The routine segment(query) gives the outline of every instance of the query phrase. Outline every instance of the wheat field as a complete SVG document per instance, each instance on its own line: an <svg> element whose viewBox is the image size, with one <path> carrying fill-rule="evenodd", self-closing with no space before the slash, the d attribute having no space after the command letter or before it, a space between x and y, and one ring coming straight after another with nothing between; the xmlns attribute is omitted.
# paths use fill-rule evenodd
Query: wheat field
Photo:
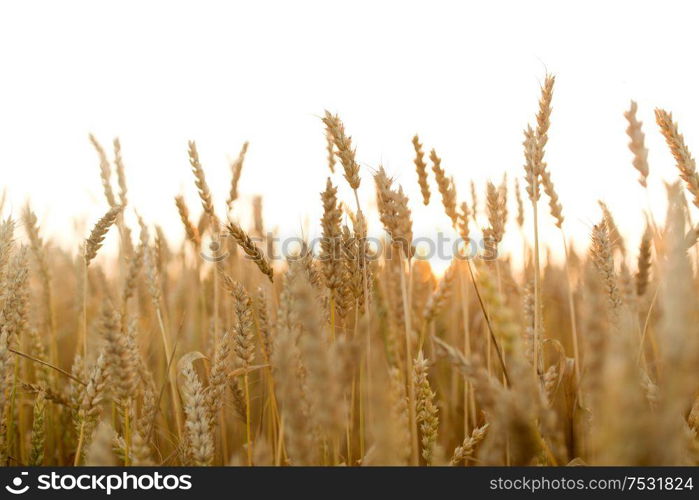
<svg viewBox="0 0 699 500"><path fill-rule="evenodd" d="M128 181L118 138L107 150L91 135L106 201L103 213L90 214L95 227L70 249L48 243L29 203L0 224L0 461L5 465L325 465L348 466L397 465L433 466L526 465L699 465L699 327L698 316L699 227L691 216L699 206L699 176L691 153L669 111L656 109L657 129L643 128L634 101L625 113L629 143L629 181L646 190L649 171L644 133L662 133L677 164L680 178L666 180L668 207L664 220L656 220L648 207L631 207L647 225L638 249L629 245L606 204L600 202L599 222L592 227L586 251L576 250L566 239L565 200L557 197L553 179L562 174L545 159L555 79L547 75L531 125L524 130L522 165L518 178L498 180L459 194L438 153L412 138L415 178L422 198L410 200L384 170L360 168L352 139L338 116L325 111L318 125L327 137L328 181L320 196L322 240L314 252L308 245L286 259L270 259L277 253L258 196L253 204L254 224L243 228L232 215L248 143L231 164L231 187L226 201L214 200L194 141L187 145L193 183L202 207L189 207L182 196L174 196L172 218L181 220L186 240L168 242L159 223L138 218L138 227L127 226L125 213L139 213L128 201ZM414 248L411 213L430 203L443 206L445 219L466 243L482 233L476 256L464 245L443 274L436 274ZM555 223L566 251L559 259L547 258L551 242L539 241L539 227ZM370 228L358 191L374 191L381 228ZM500 250L505 231L519 227L520 249ZM381 252L368 244L368 235L379 232L385 244ZM102 245L108 236L119 243L116 254L105 253ZM347 183L354 197L338 198L338 183ZM525 220L531 221L534 234L525 234ZM515 252L524 265L512 264Z"/></svg>

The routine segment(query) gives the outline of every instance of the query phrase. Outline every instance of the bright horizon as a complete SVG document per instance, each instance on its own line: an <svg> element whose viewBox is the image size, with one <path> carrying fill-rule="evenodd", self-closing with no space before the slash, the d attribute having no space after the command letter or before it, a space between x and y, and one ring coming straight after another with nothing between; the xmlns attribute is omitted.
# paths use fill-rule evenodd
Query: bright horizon
<svg viewBox="0 0 699 500"><path fill-rule="evenodd" d="M662 10L647 2L589 2L579 11L559 2L491 2L484 6L432 1L428 10L420 2L259 2L234 6L205 2L161 2L24 2L0 6L0 59L5 75L0 101L0 134L3 168L2 184L9 196L3 215L16 214L29 198L46 236L73 249L107 208L101 188L97 157L86 137L93 132L108 149L115 135L121 139L131 205L150 223L159 223L174 240L183 236L172 197L183 193L196 217L200 208L186 154L187 140L195 140L221 216L231 177L227 159L236 156L244 140L251 142L239 187L242 199L236 212L247 223L253 194L263 195L266 227L280 227L283 236L316 235L320 208L319 194L329 174L321 115L325 108L341 116L362 164L361 203L374 208L372 170L382 163L410 196L416 236L450 227L433 185L433 203L422 206L413 163L412 135L418 133L426 151L435 147L447 172L455 178L459 201L470 200L469 180L476 181L482 203L487 180L522 177L522 129L535 118L540 83L547 71L557 75L546 160L563 205L567 235L586 248L589 229L600 217L597 199L604 200L634 247L642 230L647 202L631 163L624 113L632 99L637 101L649 151L650 192L656 217L664 217L664 180L677 180L677 168L653 120L654 107L671 110L691 150L699 151L699 78L678 47L696 46L696 10L690 2L666 2ZM561 239L547 214L542 217L542 239L556 251ZM503 246L506 253L520 236L511 223ZM344 200L353 205L343 178L335 173ZM75 220L87 225L76 234ZM510 198L510 221L517 209ZM372 232L381 229L374 218Z"/></svg>

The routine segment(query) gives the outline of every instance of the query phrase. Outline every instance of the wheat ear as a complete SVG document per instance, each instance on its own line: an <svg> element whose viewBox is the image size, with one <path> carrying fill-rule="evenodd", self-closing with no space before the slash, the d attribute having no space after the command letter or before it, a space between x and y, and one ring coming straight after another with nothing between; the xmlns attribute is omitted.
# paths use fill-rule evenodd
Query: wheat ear
<svg viewBox="0 0 699 500"><path fill-rule="evenodd" d="M110 228L115 222L118 216L122 211L122 207L118 205L109 209L107 213L95 224L92 231L86 241L85 248L85 253L84 257L86 266L89 266L90 262L96 257L97 253L102 246L105 237Z"/></svg>
<svg viewBox="0 0 699 500"><path fill-rule="evenodd" d="M257 247L247 233L243 230L241 226L233 221L229 221L227 227L229 233L243 250L255 263L261 272L268 277L271 282L273 281L274 275L273 269L261 249Z"/></svg>
<svg viewBox="0 0 699 500"><path fill-rule="evenodd" d="M648 161L647 160L648 151L645 146L645 136L642 129L642 122L637 120L636 116L637 108L637 103L632 100L630 104L630 109L623 114L628 122L628 126L626 132L629 137L630 141L628 145L629 149L633 154L633 166L639 173L638 181L645 189L647 186L647 180L649 173Z"/></svg>
<svg viewBox="0 0 699 500"><path fill-rule="evenodd" d="M420 187L424 205L426 206L429 204L430 196L430 191L427 179L427 166L424 160L424 153L422 149L422 145L419 141L418 135L414 135L412 142L415 152L415 157L414 162L418 178L418 183Z"/></svg>
<svg viewBox="0 0 699 500"><path fill-rule="evenodd" d="M685 143L683 135L680 133L677 125L672 118L672 114L662 109L655 109L656 121L676 161L676 165L680 172L680 177L685 181L688 190L693 197L693 203L699 208L699 174L696 170L696 163Z"/></svg>
<svg viewBox="0 0 699 500"><path fill-rule="evenodd" d="M238 198L238 186L246 154L249 146L249 142L245 142L242 147L236 159L231 164L231 185L227 201L227 205L230 207L234 201Z"/></svg>

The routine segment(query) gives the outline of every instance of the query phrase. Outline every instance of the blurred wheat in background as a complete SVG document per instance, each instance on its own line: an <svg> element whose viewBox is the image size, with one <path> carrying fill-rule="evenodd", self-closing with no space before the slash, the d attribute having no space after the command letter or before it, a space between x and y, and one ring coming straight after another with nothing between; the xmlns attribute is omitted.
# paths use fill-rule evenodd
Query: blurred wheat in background
<svg viewBox="0 0 699 500"><path fill-rule="evenodd" d="M692 204L699 209L699 178L694 159L669 111L656 110L657 125L677 163L680 180L666 182L668 207L664 220L656 222L648 206L635 209L647 226L638 249L630 247L607 205L600 201L600 220L591 227L588 252L575 251L566 238L565 200L558 199L553 179L566 173L545 161L554 90L554 76L544 78L537 112L523 135L523 166L517 179L502 177L458 194L445 162L416 135L412 140L421 199L410 200L383 168L361 169L353 140L338 116L327 111L319 122L327 138L328 180L320 197L322 238L316 253L306 244L284 262L268 258L278 250L262 216L262 198L254 198L252 227L242 227L234 211L248 143L232 162L230 194L225 202L213 198L195 142L187 145L194 185L201 201L201 214L176 195L171 215L181 220L187 239L169 242L157 221L143 220L129 203L126 171L118 138L107 149L92 135L106 202L105 212L92 214L94 229L70 249L48 244L30 204L0 224L0 460L3 465L560 465L572 464L655 465L699 464L699 329L697 303L699 253ZM430 203L443 205L445 218L464 241L482 233L485 254L455 256L445 272L437 275L414 248L411 213ZM629 183L636 168L642 190L649 176L645 132L633 101L628 109ZM367 243L369 207L360 206L359 190L374 191L386 249L380 255ZM553 223L559 230L566 254L554 259L538 230ZM506 229L520 228L520 248L499 249ZM119 240L117 255L100 252L106 237ZM338 197L338 183L348 183L352 196L344 201ZM125 213L136 214L139 227L128 226ZM533 234L525 234L525 219L532 220Z"/></svg>

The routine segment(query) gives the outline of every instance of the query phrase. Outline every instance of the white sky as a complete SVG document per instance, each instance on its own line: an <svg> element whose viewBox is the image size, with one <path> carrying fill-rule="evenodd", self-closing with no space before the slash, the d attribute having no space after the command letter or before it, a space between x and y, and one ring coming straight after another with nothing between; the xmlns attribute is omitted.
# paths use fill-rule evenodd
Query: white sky
<svg viewBox="0 0 699 500"><path fill-rule="evenodd" d="M12 211L30 198L47 232L61 241L75 244L74 219L96 220L105 210L96 157L86 138L93 131L106 146L116 134L121 138L132 205L151 222L159 221L173 237L182 235L172 198L182 191L198 214L198 207L186 154L186 140L195 138L218 205L222 210L229 183L227 157L235 155L245 139L251 143L240 186L246 199L256 193L264 194L266 223L298 235L307 213L314 222L319 212L318 195L328 174L320 116L324 108L340 113L364 163L362 191L367 203L374 195L369 169L383 163L412 197L417 233L449 225L439 206L421 207L412 160L411 136L419 131L426 148L436 147L462 198L468 194L468 181L522 175L521 131L536 111L539 84L547 69L558 76L547 159L567 216L567 231L581 243L599 214L596 199L606 200L624 231L637 239L646 201L630 162L623 114L631 98L638 100L649 149L653 200L659 214L664 210L661 178L676 179L675 166L654 124L653 107L672 109L690 146L699 151L699 77L696 61L698 10L693 2L498 2L378 1L130 2L25 1L0 3L0 182L8 188ZM558 238L557 233L544 231L544 237Z"/></svg>

